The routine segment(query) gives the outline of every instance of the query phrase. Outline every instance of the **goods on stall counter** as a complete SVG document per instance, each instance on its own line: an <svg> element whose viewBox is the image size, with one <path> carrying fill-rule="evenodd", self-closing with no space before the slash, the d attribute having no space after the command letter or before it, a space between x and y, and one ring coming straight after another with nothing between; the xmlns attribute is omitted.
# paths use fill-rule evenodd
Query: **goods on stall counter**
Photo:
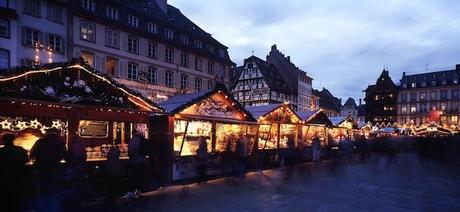
<svg viewBox="0 0 460 212"><path fill-rule="evenodd" d="M107 155L111 148L112 148L115 146L119 148L120 152L120 158L123 158L128 157L128 145L126 144L115 144L117 145L109 144L102 144L104 145L93 147L87 147L85 148L87 157L88 160L107 159Z"/></svg>

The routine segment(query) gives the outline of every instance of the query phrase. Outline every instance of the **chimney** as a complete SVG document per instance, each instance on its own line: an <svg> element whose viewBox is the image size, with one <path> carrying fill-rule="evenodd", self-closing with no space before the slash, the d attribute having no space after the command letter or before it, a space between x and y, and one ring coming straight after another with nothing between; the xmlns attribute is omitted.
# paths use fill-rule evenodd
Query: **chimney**
<svg viewBox="0 0 460 212"><path fill-rule="evenodd" d="M277 49L277 47L275 43L271 48L272 51L276 51Z"/></svg>
<svg viewBox="0 0 460 212"><path fill-rule="evenodd" d="M359 106L363 105L362 104L362 99L360 97L359 102Z"/></svg>
<svg viewBox="0 0 460 212"><path fill-rule="evenodd" d="M457 64L456 66L456 70L460 71L460 64Z"/></svg>
<svg viewBox="0 0 460 212"><path fill-rule="evenodd" d="M403 77L405 77L406 73L407 72L403 72Z"/></svg>
<svg viewBox="0 0 460 212"><path fill-rule="evenodd" d="M157 4L160 9L166 14L167 12L167 0L151 0L153 1Z"/></svg>

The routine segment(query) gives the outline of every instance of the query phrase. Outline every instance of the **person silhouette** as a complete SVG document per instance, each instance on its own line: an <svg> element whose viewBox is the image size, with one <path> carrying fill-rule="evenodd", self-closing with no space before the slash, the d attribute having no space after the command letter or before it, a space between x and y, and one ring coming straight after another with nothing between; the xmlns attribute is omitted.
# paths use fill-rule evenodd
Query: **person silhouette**
<svg viewBox="0 0 460 212"><path fill-rule="evenodd" d="M0 148L0 170L1 182L0 190L2 194L2 199L6 205L1 205L4 207L4 211L20 211L22 206L22 202L24 197L23 180L25 174L26 166L25 166L28 161L27 151L21 147L13 145L16 138L13 134L5 134L2 138L4 146L3 148Z"/></svg>

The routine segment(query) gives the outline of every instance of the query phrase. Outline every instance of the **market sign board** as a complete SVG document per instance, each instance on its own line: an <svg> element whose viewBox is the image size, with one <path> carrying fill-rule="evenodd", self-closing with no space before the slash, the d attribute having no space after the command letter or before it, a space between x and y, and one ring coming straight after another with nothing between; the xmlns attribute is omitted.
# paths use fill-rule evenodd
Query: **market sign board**
<svg viewBox="0 0 460 212"><path fill-rule="evenodd" d="M185 115L203 116L208 117L218 118L235 119L241 119L243 118L241 114L230 102L226 97L219 93L215 94L202 100L183 110L180 114Z"/></svg>
<svg viewBox="0 0 460 212"><path fill-rule="evenodd" d="M83 138L108 138L109 122L105 121L96 121L84 120L80 120L79 123L79 136Z"/></svg>

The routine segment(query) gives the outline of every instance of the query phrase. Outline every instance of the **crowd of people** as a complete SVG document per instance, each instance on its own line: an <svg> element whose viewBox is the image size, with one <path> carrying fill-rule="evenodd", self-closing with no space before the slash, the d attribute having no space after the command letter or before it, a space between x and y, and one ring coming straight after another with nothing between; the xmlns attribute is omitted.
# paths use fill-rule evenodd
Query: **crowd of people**
<svg viewBox="0 0 460 212"><path fill-rule="evenodd" d="M21 147L14 145L15 136L11 134L3 134L2 139L4 147L0 149L0 161L1 191L3 203L2 207L8 211L21 211L29 207L42 211L64 211L77 207L81 204L84 195L85 183L88 177L86 168L87 164L85 145L76 135L67 148L60 136L60 131L52 128L47 131L44 137L36 141L29 154ZM108 184L106 194L110 198L119 197L121 192L127 192L123 198L138 198L144 185L144 175L146 171L148 149L146 140L142 134L136 131L133 137L129 142L128 147L129 161L125 170L120 160L120 151L117 147L110 149L105 166ZM28 181L27 164L32 158L33 162L34 188L24 188ZM126 190L122 187L126 180L128 185ZM33 196L28 195L32 189Z"/></svg>
<svg viewBox="0 0 460 212"><path fill-rule="evenodd" d="M2 137L4 147L0 149L0 168L2 200L6 202L1 205L8 211L20 211L27 202L42 211L60 211L78 206L81 202L86 183L90 177L88 175L85 145L77 136L72 137L72 141L66 149L65 143L60 136L60 131L53 129L49 129L44 137L38 140L31 149L30 155L21 147L14 145L15 135L6 133ZM367 139L363 136L352 139L343 139L339 142L322 145L320 138L316 133L311 140L311 145L307 147L298 144L303 142L295 140L295 136L289 136L287 140L287 148L277 151L280 160L286 171L285 176L287 181L292 177L294 168L297 164L307 161L319 162L326 157L330 157L348 160L356 155L362 160L370 158L371 152L383 152L392 157L400 152L412 151L426 157L443 157L447 158L460 157L456 154L460 151L460 136L440 137L371 137ZM145 189L146 179L145 175L149 172L149 165L154 158L148 140L139 132L135 131L128 144L128 153L129 159L125 165L120 160L120 150L116 148L111 148L104 163L106 187L105 196L110 199L119 198L138 198ZM251 155L249 138L243 134L236 136L230 136L226 141L225 150L218 154L221 171L220 177L232 176L239 183L244 182L248 163L251 158L251 168L262 174L266 159L266 151L255 148ZM198 184L205 183L209 177L207 172L210 159L210 154L205 137L200 137L195 159L197 178ZM35 190L35 195L31 197L27 195L25 179L27 174L26 164L33 158L33 171ZM304 152L309 152L307 157Z"/></svg>

